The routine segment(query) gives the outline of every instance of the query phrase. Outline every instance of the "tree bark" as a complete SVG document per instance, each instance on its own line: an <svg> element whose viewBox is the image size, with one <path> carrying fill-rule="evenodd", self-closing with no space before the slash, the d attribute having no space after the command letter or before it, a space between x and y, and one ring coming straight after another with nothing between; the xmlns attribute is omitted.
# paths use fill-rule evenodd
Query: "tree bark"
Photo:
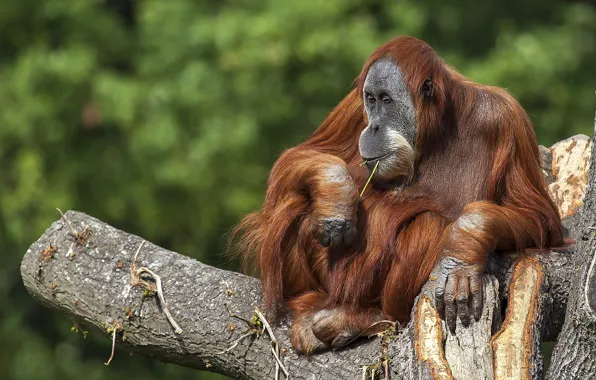
<svg viewBox="0 0 596 380"><path fill-rule="evenodd" d="M53 223L25 254L21 267L22 280L30 294L45 306L59 310L77 322L116 341L116 360L123 360L120 348L136 351L162 361L220 373L239 379L257 379L274 378L277 371L270 336L258 324L255 309L261 305L261 286L257 279L206 265L187 257L161 248L80 212L71 211ZM394 332L390 329L370 340L360 339L344 349L315 355L309 358L296 356L289 342L287 318L272 326L273 335L281 346L281 361L292 379L349 379L387 376L392 379L542 379L542 360L540 346L544 339L555 340L565 322L562 338L558 345L548 377L591 373L593 350L592 332L596 297L589 299L588 307L577 307L583 302L585 273L593 248L594 205L591 189L583 214L580 247L581 257L574 261L573 246L537 255L492 255L484 282L484 308L481 320L464 329L458 319L456 334L450 333L434 308L435 269L416 300L409 323ZM569 139L549 149L543 148L543 164L551 193L560 210L566 210L565 223L570 232L579 224L574 212L579 207L574 198L582 191L581 180L569 181L574 174L561 168L575 154L581 163L588 144L583 138ZM156 284L144 277L141 272L160 276L165 304L155 296ZM595 295L596 276L591 272L587 296ZM566 305L571 291L571 314L565 319ZM144 280L150 291L131 284ZM579 262L583 273L577 277ZM175 322L166 319L168 311ZM596 180L591 171L590 184Z"/></svg>
<svg viewBox="0 0 596 380"><path fill-rule="evenodd" d="M596 271L594 270L596 258L596 195L595 191L596 181L596 170L592 169L589 172L589 180L579 224L581 228L578 238L578 245L574 265L578 269L573 277L566 318L557 344L554 350L551 365L545 378L558 380L565 379L588 379L596 377ZM596 156L593 149L590 164L590 168L596 168ZM596 130L596 116L594 129Z"/></svg>

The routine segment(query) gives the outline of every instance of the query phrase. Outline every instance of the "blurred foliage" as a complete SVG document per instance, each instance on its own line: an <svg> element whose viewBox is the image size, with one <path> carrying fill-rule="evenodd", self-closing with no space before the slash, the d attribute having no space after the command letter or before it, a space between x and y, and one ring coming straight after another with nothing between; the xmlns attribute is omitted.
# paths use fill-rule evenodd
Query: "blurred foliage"
<svg viewBox="0 0 596 380"><path fill-rule="evenodd" d="M110 351L108 338L92 331L87 340L70 332L72 322L37 305L23 288L19 273L19 261L26 250L58 216L55 207L80 210L168 248L221 267L235 267L223 257L223 236L240 217L260 204L268 170L280 152L307 137L348 90L367 57L378 45L401 33L427 40L453 66L472 79L508 88L531 114L541 143L548 144L576 133L590 134L594 110L596 51L596 9L594 1L528 0L475 1L409 0L391 1L317 0L211 0L0 0L0 243L0 375L4 379L25 380L86 379L206 379L218 376L159 363L119 350L110 368L103 365Z"/></svg>

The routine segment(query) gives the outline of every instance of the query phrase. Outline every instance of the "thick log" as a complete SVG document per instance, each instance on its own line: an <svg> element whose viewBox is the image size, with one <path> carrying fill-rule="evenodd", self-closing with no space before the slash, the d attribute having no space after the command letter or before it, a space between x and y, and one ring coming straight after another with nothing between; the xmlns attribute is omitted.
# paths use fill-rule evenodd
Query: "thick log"
<svg viewBox="0 0 596 380"><path fill-rule="evenodd" d="M71 211L65 215L75 231L91 230L87 241L83 243L76 239L63 219L57 220L25 254L21 268L24 284L33 297L45 305L63 312L81 324L94 327L111 339L109 331L114 325L123 326L117 337L117 347L124 347L166 362L223 373L236 378L260 379L271 377L275 367L268 336L248 337L227 353L216 354L229 348L248 330L243 322L229 316L226 307L239 316L250 319L261 302L261 287L257 279L212 267L146 242L138 254L137 265L148 267L162 278L165 299L174 319L182 329L182 334L175 334L155 297L145 298L141 288L131 288L130 268L134 254L144 239L121 231L85 214ZM490 379L480 368L486 368L491 357L488 331L495 332L494 319L499 320L498 281L489 275L485 280L485 309L482 320L466 329L458 323L456 335L452 337L434 310L434 274L419 298L426 300L413 310L411 323L389 340L387 353L383 354L383 339L355 343L346 349L305 358L296 356L290 346L285 322L274 327L274 333L283 347L283 360L292 377L298 379L350 379L361 376L363 365L382 371L383 356L391 359L389 367L394 379L422 379L429 368L423 362L448 362L453 373L474 374L471 378ZM420 334L433 334L428 330L419 327L441 325L433 344L429 337L420 347ZM567 259L559 260L554 256L544 268L545 273L567 266ZM436 355L436 347L444 347L444 358ZM509 268L500 268L499 273L508 274ZM47 258L50 246L56 250ZM553 293L552 297L559 297L562 293ZM115 360L120 360L117 349ZM415 350L413 341L418 342Z"/></svg>

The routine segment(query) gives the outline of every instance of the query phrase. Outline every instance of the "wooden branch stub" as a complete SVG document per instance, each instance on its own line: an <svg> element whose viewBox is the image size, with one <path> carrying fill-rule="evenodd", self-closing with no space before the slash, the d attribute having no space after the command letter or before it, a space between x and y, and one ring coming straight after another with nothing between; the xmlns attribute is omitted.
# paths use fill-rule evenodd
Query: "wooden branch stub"
<svg viewBox="0 0 596 380"><path fill-rule="evenodd" d="M516 264L509 289L510 293L506 316L501 329L492 339L491 344L494 356L494 380L509 379L532 380L537 367L539 373L541 369L541 357L535 343L540 340L539 333L541 305L541 291L544 284L544 274L538 261L535 257L522 259Z"/></svg>
<svg viewBox="0 0 596 380"><path fill-rule="evenodd" d="M419 361L428 364L432 378L438 380L454 380L453 376L445 358L443 346L443 336L441 320L430 299L427 295L423 295L418 304L414 326L415 346L416 353Z"/></svg>

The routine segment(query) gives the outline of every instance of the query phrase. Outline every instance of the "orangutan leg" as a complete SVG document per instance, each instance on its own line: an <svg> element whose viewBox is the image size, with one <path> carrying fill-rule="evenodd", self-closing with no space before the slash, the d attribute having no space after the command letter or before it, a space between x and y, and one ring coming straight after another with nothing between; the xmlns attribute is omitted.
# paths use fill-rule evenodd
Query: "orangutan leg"
<svg viewBox="0 0 596 380"><path fill-rule="evenodd" d="M324 307L325 295L317 292L308 292L290 301L289 305L294 311L294 320L290 332L290 339L293 347L300 354L309 355L329 348L336 349L346 346L360 336L366 336L374 334L387 328L386 324L374 324L386 319L380 308L375 306L365 306L351 307L351 305L340 305L329 308Z"/></svg>

